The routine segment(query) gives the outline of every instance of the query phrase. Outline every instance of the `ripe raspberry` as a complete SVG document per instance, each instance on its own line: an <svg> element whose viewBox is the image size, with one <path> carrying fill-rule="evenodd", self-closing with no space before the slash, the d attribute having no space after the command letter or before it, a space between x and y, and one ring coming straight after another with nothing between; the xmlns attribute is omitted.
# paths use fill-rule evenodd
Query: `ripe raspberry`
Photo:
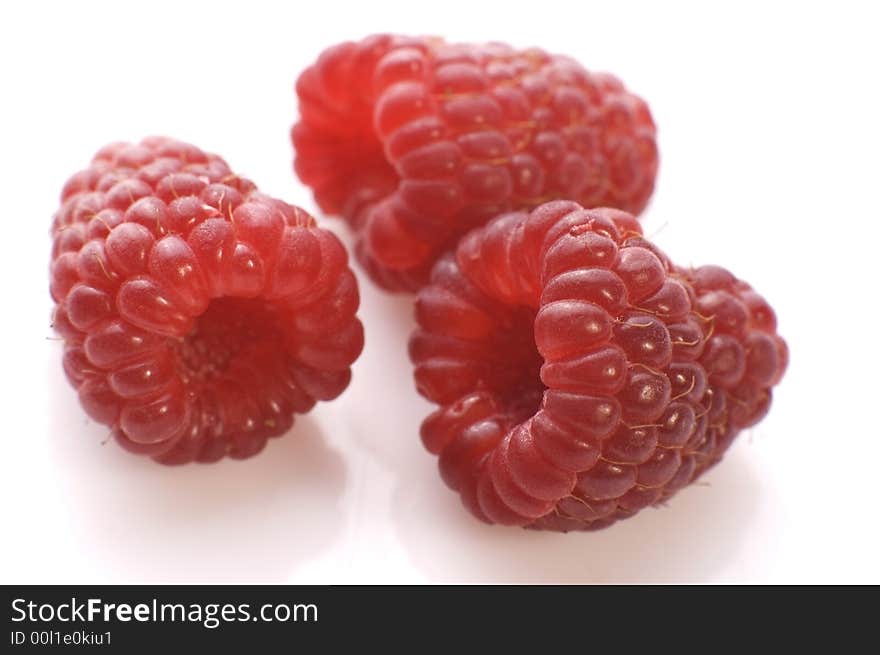
<svg viewBox="0 0 880 655"><path fill-rule="evenodd" d="M232 173L224 160L186 143L155 137L138 144L116 143L99 150L88 168L74 175L64 186L52 231L51 295L57 304L53 325L64 338L64 370L91 418L112 428L116 440L127 449L167 464L249 457L262 450L268 438L281 435L291 427L294 413L305 413L319 400L333 399L348 386L351 365L363 347L363 328L355 316L359 293L342 244L303 210L259 193L253 183Z"/></svg>
<svg viewBox="0 0 880 655"><path fill-rule="evenodd" d="M323 211L345 216L358 233L357 255L376 282L391 290L416 290L426 282L432 263L466 231L510 209L527 209L554 198L574 199L586 206L614 206L636 214L645 207L653 188L658 162L654 125L646 104L609 75L590 73L570 58L550 55L535 49L517 51L500 43L480 46L448 44L439 39L377 35L355 43L342 43L327 50L297 81L301 118L292 130L297 175L313 189Z"/></svg>
<svg viewBox="0 0 880 655"><path fill-rule="evenodd" d="M770 407L772 386L780 380L787 363L787 346L777 334L774 312L759 295L724 269L708 266L693 270L676 268L656 246L644 239L635 217L615 209L586 210L570 201L553 201L531 211L505 214L466 235L455 252L441 257L417 300L418 329L409 342L418 390L441 407L422 423L422 438L428 450L439 455L440 474L473 513L484 521L560 531L602 528L649 505L663 502L718 461L739 431L760 421Z"/></svg>

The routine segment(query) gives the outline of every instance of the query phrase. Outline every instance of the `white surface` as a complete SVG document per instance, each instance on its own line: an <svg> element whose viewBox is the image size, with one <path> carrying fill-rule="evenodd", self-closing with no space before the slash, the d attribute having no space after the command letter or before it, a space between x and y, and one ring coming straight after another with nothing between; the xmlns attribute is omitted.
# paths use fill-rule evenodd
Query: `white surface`
<svg viewBox="0 0 880 655"><path fill-rule="evenodd" d="M9 3L0 22L0 178L2 182L3 402L1 582L345 582L496 581L509 582L880 582L877 473L880 462L880 413L878 409L878 175L880 171L877 18L865 4L828 3L827 10L762 2L722 12L705 5L541 3L342 3L319 0L313 3ZM410 300L383 295L361 278L366 345L347 393L298 420L293 432L251 461L168 469L128 455L112 444L102 445L106 430L86 420L60 371L61 344L51 338L47 285L48 229L62 183L105 142L167 133L221 154L265 191L314 211L313 199L291 174L288 130L295 116L293 80L325 45L377 31L442 34L455 40L501 40L572 54L591 68L613 71L649 101L660 129L661 171L657 193L645 217L646 230L679 262L725 264L771 300L791 349L791 365L767 419L735 444L725 462L670 503L600 533L559 535L483 526L470 518L440 480L416 434L428 406L414 391L405 343L412 323Z"/></svg>

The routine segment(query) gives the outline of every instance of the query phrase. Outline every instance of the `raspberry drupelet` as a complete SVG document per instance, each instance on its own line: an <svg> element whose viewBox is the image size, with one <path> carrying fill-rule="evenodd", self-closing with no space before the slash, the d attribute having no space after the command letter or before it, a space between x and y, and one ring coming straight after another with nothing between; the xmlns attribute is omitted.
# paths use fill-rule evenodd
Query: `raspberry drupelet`
<svg viewBox="0 0 880 655"><path fill-rule="evenodd" d="M248 457L260 452L269 438L282 435L292 426L294 413L307 413L317 401L337 397L350 382L350 367L363 348L363 328L355 315L360 298L342 243L303 210L259 193L252 182L233 173L223 159L185 143L154 136L138 144L114 143L98 151L88 168L70 177L61 194L61 206L54 219L50 290L56 305L53 324L64 340L63 367L89 417L110 427L115 438L126 449L166 464Z"/></svg>
<svg viewBox="0 0 880 655"><path fill-rule="evenodd" d="M787 365L787 346L776 333L776 319L768 302L722 267L678 268L643 235L635 217L616 209L585 210L571 201L553 201L531 211L507 213L465 236L454 251L439 259L417 300L418 327L409 344L419 393L441 406L421 426L426 449L438 455L441 477L483 521L559 531L602 528L666 499L717 463L738 433L762 419L771 404L771 388L779 381Z"/></svg>
<svg viewBox="0 0 880 655"><path fill-rule="evenodd" d="M300 76L296 85L301 117L292 130L297 175L312 188L323 212L345 216L357 235L356 254L373 279L388 290L415 291L426 282L432 263L468 230L505 211L531 208L551 199L572 199L587 207L612 206L637 214L644 208L652 192L658 164L655 129L648 107L611 75L590 73L573 60L534 49L516 50L501 44L475 45L449 44L440 39L379 35L330 47Z"/></svg>

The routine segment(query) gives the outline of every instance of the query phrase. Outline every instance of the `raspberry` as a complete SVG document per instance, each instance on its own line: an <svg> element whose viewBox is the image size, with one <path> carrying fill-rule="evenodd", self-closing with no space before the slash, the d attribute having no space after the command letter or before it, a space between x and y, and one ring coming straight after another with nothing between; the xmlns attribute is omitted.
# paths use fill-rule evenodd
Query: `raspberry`
<svg viewBox="0 0 880 655"><path fill-rule="evenodd" d="M60 208L54 219L50 290L55 303L54 326L64 339L63 367L89 417L111 427L114 438L128 450L168 464L250 457L291 427L294 413L306 413L317 401L336 398L350 382L350 366L363 348L363 330L355 314L359 302L357 285L341 243L303 210L259 193L253 183L232 173L225 160L184 143L154 136L138 144L116 143L99 150L89 167L71 177L62 190Z"/></svg>
<svg viewBox="0 0 880 655"><path fill-rule="evenodd" d="M614 206L636 214L644 208L653 189L658 162L654 125L646 104L610 75L590 73L573 60L534 49L518 50L499 44L477 46L449 44L439 39L376 35L356 43L348 42L327 49L297 80L301 119L292 129L296 172L313 190L322 211L345 216L358 234L357 255L375 281L390 290L416 290L426 282L432 263L465 232L504 211L531 208L554 198L575 200L586 206Z"/></svg>
<svg viewBox="0 0 880 655"><path fill-rule="evenodd" d="M552 201L530 211L504 214L465 236L454 251L439 259L417 300L418 328L409 342L418 390L441 407L425 420L420 431L426 448L439 456L441 476L476 516L488 522L562 531L601 528L666 499L717 463L738 433L761 419L770 407L772 386L780 380L787 363L787 346L777 334L774 312L763 298L723 268L708 266L691 270L677 267L655 246L644 238L635 217L616 209L585 210L571 201Z"/></svg>

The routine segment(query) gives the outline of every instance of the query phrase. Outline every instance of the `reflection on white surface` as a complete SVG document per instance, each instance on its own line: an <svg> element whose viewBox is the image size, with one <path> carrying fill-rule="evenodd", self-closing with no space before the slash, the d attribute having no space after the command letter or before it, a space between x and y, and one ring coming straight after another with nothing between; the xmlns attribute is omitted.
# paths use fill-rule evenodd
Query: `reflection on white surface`
<svg viewBox="0 0 880 655"><path fill-rule="evenodd" d="M271 441L261 455L246 461L225 460L216 464L164 467L144 458L132 457L112 442L100 445L106 430L72 415L80 410L66 400L53 405L68 412L56 411L50 435L58 491L66 500L70 521L67 541L99 563L98 578L112 582L277 582L293 576L301 563L330 547L339 534L338 507L345 482L344 462L338 453L328 447L312 418L300 416L290 434Z"/></svg>
<svg viewBox="0 0 880 655"><path fill-rule="evenodd" d="M708 482L691 486L671 499L667 507L646 509L634 517L599 532L558 534L484 525L473 520L450 490L425 475L420 481L411 476L402 479L396 495L395 516L399 537L416 566L431 579L446 582L543 583L625 583L704 582L713 580L738 557L762 491L759 481L750 474L748 461L734 454L704 477ZM458 564L453 570L447 565L450 559Z"/></svg>

